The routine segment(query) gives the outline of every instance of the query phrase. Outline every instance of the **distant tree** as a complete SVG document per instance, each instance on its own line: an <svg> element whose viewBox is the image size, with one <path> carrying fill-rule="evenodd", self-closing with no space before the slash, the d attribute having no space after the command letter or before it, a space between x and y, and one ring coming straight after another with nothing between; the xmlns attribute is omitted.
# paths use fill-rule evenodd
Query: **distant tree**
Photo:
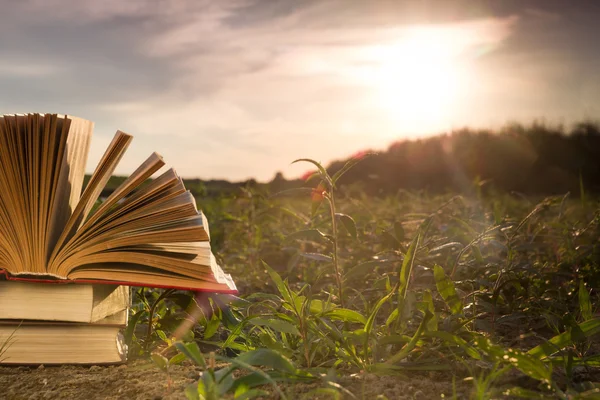
<svg viewBox="0 0 600 400"><path fill-rule="evenodd" d="M400 189L427 190L432 192L459 191L463 192L472 190L474 180L486 181L498 189L533 194L556 194L568 192L578 193L580 175L588 191L600 193L600 130L597 123L589 122L578 123L568 135L562 126L552 127L537 122L527 126L511 124L497 131L462 129L446 134L424 139L394 142L385 152L361 162L359 167L352 169L340 180L340 184L351 184L359 182L370 194L393 193ZM329 165L328 172L335 173L349 160L336 160Z"/></svg>

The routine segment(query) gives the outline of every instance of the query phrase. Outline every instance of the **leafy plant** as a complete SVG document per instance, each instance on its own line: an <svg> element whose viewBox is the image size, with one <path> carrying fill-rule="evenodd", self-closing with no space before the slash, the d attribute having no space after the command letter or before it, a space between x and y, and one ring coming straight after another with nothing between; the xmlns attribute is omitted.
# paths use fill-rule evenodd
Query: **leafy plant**
<svg viewBox="0 0 600 400"><path fill-rule="evenodd" d="M282 400L287 398L276 382L284 382L300 381L309 382L316 379L314 377L297 369L291 362L280 354L270 349L259 349L247 352L235 358L227 358L210 353L208 361L195 343L184 344L180 342L175 344L178 350L197 365L204 369L197 384L188 386L185 393L188 399L207 400L219 400L226 394L231 393L236 400L254 398L260 396L268 395L269 393L256 387L270 384L279 395ZM246 375L234 377L233 373L238 370L246 371ZM216 364L217 360L229 364L219 368Z"/></svg>
<svg viewBox="0 0 600 400"><path fill-rule="evenodd" d="M478 182L473 196L441 196L405 191L382 197L366 195L361 188L341 184L340 177L359 161L329 171L313 160L303 159L317 168L308 181L316 183L310 188L286 190L272 197L261 188L247 187L237 196L203 199L217 222L211 232L218 253L241 285L244 300L225 307L216 307L211 317L198 320L189 339L216 350L213 356L193 351L191 343L175 345L181 352L173 362L180 362L182 353L205 369L199 382L187 391L192 398L227 396L246 398L280 392L282 383L322 382L310 395L349 398L356 394L336 383L337 375L380 374L420 374L437 371L450 379L450 371L473 382L472 398L525 397L591 398L597 389L600 358L594 341L600 329L597 316L600 281L600 211L592 206L594 198L587 192L585 205L564 195L540 199L498 192L491 184ZM172 344L172 332L184 315L190 294L140 291L135 312L125 336L134 344L148 342L148 351ZM154 360L168 373L173 357Z"/></svg>

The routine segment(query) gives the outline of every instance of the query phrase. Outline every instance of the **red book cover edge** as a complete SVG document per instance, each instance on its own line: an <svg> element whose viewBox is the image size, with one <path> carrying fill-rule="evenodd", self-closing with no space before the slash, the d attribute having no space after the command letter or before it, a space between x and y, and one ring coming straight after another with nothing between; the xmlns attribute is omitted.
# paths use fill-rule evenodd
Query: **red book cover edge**
<svg viewBox="0 0 600 400"><path fill-rule="evenodd" d="M120 281L78 279L74 280L62 279L48 279L26 278L22 278L17 276L13 276L5 269L0 269L0 275L4 275L6 280L35 283L54 284L105 284L129 286L142 287L148 287L164 289L170 289L185 290L197 292L222 293L225 294L238 294L238 290L219 290L201 289L179 286L157 285L153 285L149 286L144 284L134 282Z"/></svg>

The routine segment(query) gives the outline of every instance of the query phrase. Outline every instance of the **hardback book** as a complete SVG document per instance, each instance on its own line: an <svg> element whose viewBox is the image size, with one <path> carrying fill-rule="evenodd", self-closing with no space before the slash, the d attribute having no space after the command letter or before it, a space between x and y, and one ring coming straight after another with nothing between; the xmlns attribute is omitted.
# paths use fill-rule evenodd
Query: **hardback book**
<svg viewBox="0 0 600 400"><path fill-rule="evenodd" d="M154 153L102 202L98 202L100 194L132 140L131 135L118 131L84 188L85 170L93 126L90 121L68 116L50 114L0 115L0 269L6 279L19 281L101 283L120 285L187 289L223 293L236 293L236 287L230 275L224 273L211 252L207 219L197 208L194 198L172 168L153 179L149 179L165 165L162 157Z"/></svg>
<svg viewBox="0 0 600 400"><path fill-rule="evenodd" d="M0 281L0 319L7 320L38 320L87 323L94 323L120 313L127 311L130 305L130 290L128 286L80 284L76 285L62 284L48 285L37 283Z"/></svg>
<svg viewBox="0 0 600 400"><path fill-rule="evenodd" d="M66 322L26 321L20 321L0 320L0 365L11 364L102 364L121 363L126 361L127 350L121 330L127 325L127 310L123 310L91 324Z"/></svg>

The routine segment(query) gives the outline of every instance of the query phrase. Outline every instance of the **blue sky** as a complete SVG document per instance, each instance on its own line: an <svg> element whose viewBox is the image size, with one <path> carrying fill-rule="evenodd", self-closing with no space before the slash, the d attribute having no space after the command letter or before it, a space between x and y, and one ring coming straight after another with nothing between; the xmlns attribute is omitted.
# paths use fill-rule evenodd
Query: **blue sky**
<svg viewBox="0 0 600 400"><path fill-rule="evenodd" d="M0 113L51 112L70 114L95 121L96 126L88 170L92 169L117 129L133 134L135 138L117 173L129 173L154 150L184 177L270 180L278 170L290 178L301 175L305 168L289 165L295 158L310 157L326 163L364 149L384 149L394 140L441 133L464 126L495 127L514 121L529 123L535 119L567 124L584 119L597 119L600 112L600 53L597 49L599 6L593 1L365 1L343 0L297 1L89 0L71 1L47 0L3 1L0 19Z"/></svg>

